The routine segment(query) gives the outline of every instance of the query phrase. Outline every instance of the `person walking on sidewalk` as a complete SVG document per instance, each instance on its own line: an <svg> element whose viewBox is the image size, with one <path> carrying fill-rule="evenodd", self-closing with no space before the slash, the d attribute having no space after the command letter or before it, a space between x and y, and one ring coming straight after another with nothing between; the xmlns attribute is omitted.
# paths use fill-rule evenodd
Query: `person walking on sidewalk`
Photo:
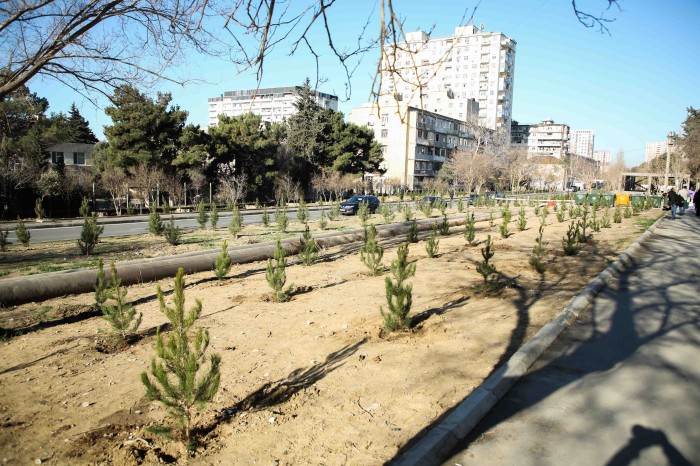
<svg viewBox="0 0 700 466"><path fill-rule="evenodd" d="M695 206L696 216L700 216L700 209L699 205L700 201L700 189L697 189L695 193L693 198L693 202Z"/></svg>
<svg viewBox="0 0 700 466"><path fill-rule="evenodd" d="M671 187L667 194L668 203L671 210L671 219L676 219L676 213L678 206L678 199L681 197Z"/></svg>

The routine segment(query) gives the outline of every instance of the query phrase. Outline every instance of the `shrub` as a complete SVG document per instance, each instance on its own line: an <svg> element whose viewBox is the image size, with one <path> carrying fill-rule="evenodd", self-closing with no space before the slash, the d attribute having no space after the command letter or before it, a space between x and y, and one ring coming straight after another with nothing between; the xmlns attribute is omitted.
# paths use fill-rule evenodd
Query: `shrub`
<svg viewBox="0 0 700 466"><path fill-rule="evenodd" d="M591 226L590 225L590 221L588 219L589 211L588 204L585 204L583 210L582 209L581 221L578 222L579 226L579 232L578 241L581 243L587 243L589 238L587 231L587 227Z"/></svg>
<svg viewBox="0 0 700 466"><path fill-rule="evenodd" d="M613 216L613 222L616 223L621 223L622 221L622 212L619 204L618 204L615 209Z"/></svg>
<svg viewBox="0 0 700 466"><path fill-rule="evenodd" d="M149 216L149 233L159 236L163 234L164 226L163 222L160 215L156 209L153 209Z"/></svg>
<svg viewBox="0 0 700 466"><path fill-rule="evenodd" d="M366 226L368 220L370 216L370 212L368 204L365 202L361 202L358 207L358 209L357 214L360 219L363 226Z"/></svg>
<svg viewBox="0 0 700 466"><path fill-rule="evenodd" d="M228 275L232 267L232 261L228 253L228 248L227 241L224 240L222 246L219 256L215 260L214 269L214 273L217 279L222 280Z"/></svg>
<svg viewBox="0 0 700 466"><path fill-rule="evenodd" d="M148 399L161 402L167 409L168 414L176 419L183 429L184 443L188 450L192 450L196 445L192 435L192 420L197 410L213 399L218 390L220 382L220 355L214 354L209 357L209 369L203 374L199 373L206 360L205 353L209 344L209 333L200 327L192 334L191 329L201 313L202 303L198 300L185 316L184 270L180 267L175 278L174 289L174 307L169 307L165 304L163 292L158 285L157 292L161 312L165 314L172 326L166 340L158 327L156 343L156 352L159 360L151 359L150 376L145 371L141 375L141 379L146 389L146 395ZM152 430L162 433L170 433L173 428L162 426Z"/></svg>
<svg viewBox="0 0 700 466"><path fill-rule="evenodd" d="M325 210L322 210L320 216L318 224L320 229L322 230L326 230L328 226L328 224L327 215Z"/></svg>
<svg viewBox="0 0 700 466"><path fill-rule="evenodd" d="M418 241L418 234L417 223L416 219L413 219L410 227L409 230L407 237L408 242L413 243L419 242Z"/></svg>
<svg viewBox="0 0 700 466"><path fill-rule="evenodd" d="M406 329L410 327L411 319L409 316L412 304L412 285L405 283L405 280L415 275L416 265L408 263L408 244L403 244L398 247L396 260L391 263L391 272L395 280L394 282L390 277L385 277L385 285L387 305L388 309L385 313L383 306L379 308L384 321L385 328L391 331L402 329Z"/></svg>
<svg viewBox="0 0 700 466"><path fill-rule="evenodd" d="M539 230L539 235L534 242L536 243L532 250L530 258L529 263L537 272L541 274L546 271L547 265L544 259L546 254L545 244L546 244L543 240L543 235L544 225L540 225Z"/></svg>
<svg viewBox="0 0 700 466"><path fill-rule="evenodd" d="M198 210L197 221L200 226L201 229L205 229L208 222L209 217L207 212L206 211L206 206L205 204L202 200L198 205Z"/></svg>
<svg viewBox="0 0 700 466"><path fill-rule="evenodd" d="M340 203L341 202L337 201L333 203L332 202L328 215L329 220L332 221L336 220L340 215Z"/></svg>
<svg viewBox="0 0 700 466"><path fill-rule="evenodd" d="M277 227L278 231L283 232L287 230L288 223L288 219L285 205L281 207L277 206L275 212L275 220Z"/></svg>
<svg viewBox="0 0 700 466"><path fill-rule="evenodd" d="M297 220L301 223L305 224L309 221L310 217L309 209L308 208L303 200L300 200L296 215L297 215Z"/></svg>
<svg viewBox="0 0 700 466"><path fill-rule="evenodd" d="M163 211L165 214L169 214L171 212L171 208L169 202L165 197L166 196L162 196L161 199L161 203L163 210Z"/></svg>
<svg viewBox="0 0 700 466"><path fill-rule="evenodd" d="M171 214L171 217L169 221L165 223L163 233L163 235L168 243L172 245L178 245L180 240L181 235L181 231L180 227L175 225L174 218Z"/></svg>
<svg viewBox="0 0 700 466"><path fill-rule="evenodd" d="M432 232L430 236L426 242L426 251L429 257L432 258L436 257L439 251L439 242L436 225L434 223Z"/></svg>
<svg viewBox="0 0 700 466"><path fill-rule="evenodd" d="M137 316L133 305L125 302L125 298L128 292L127 287L121 287L121 281L117 274L114 261L111 261L110 269L111 271L111 279L108 284L104 277L103 263L101 259L98 262L98 280L100 291L96 283L96 300L104 318L111 327L109 331L112 335L114 340L128 342L137 331L142 321L142 313ZM113 303L107 304L110 299Z"/></svg>
<svg viewBox="0 0 700 466"><path fill-rule="evenodd" d="M410 205L406 203L403 207L403 210L404 220L408 222L409 221L413 220L413 211Z"/></svg>
<svg viewBox="0 0 700 466"><path fill-rule="evenodd" d="M218 209L216 205L217 204L212 204L211 208L210 217L210 225L214 231L217 227L219 218Z"/></svg>
<svg viewBox="0 0 700 466"><path fill-rule="evenodd" d="M234 206L231 218L228 225L228 229L234 239L237 239L238 235L243 229L243 219L241 214L237 206Z"/></svg>
<svg viewBox="0 0 700 466"><path fill-rule="evenodd" d="M382 273L385 268L382 263L382 259L384 251L383 247L379 245L376 236L376 228L374 224L370 224L369 228L365 228L365 243L360 249L360 256L361 260L367 267L369 271L369 274L374 276Z"/></svg>
<svg viewBox="0 0 700 466"><path fill-rule="evenodd" d="M527 227L527 223L526 210L524 206L519 207L518 228L520 231L524 231Z"/></svg>
<svg viewBox="0 0 700 466"><path fill-rule="evenodd" d="M543 225L545 224L549 214L549 210L547 206L545 204L540 210L539 214L540 220L540 224Z"/></svg>
<svg viewBox="0 0 700 466"><path fill-rule="evenodd" d="M439 226L439 231L442 236L448 236L450 232L450 227L448 219L446 214L444 212L442 215L442 220Z"/></svg>
<svg viewBox="0 0 700 466"><path fill-rule="evenodd" d="M11 244L8 240L9 231L10 230L6 229L4 231L0 229L0 252L5 252L8 244Z"/></svg>
<svg viewBox="0 0 700 466"><path fill-rule="evenodd" d="M556 212L556 217L559 223L566 221L565 220L565 216L566 210L562 208Z"/></svg>
<svg viewBox="0 0 700 466"><path fill-rule="evenodd" d="M579 236L579 224L575 222L572 222L569 227L565 237L562 240L563 249L565 254L569 256L577 255L580 250L580 244L578 240Z"/></svg>
<svg viewBox="0 0 700 466"><path fill-rule="evenodd" d="M464 210L464 204L462 199L461 196L458 200L457 207L458 212L462 213Z"/></svg>
<svg viewBox="0 0 700 466"><path fill-rule="evenodd" d="M425 215L426 218L430 218L432 215L433 207L429 201L424 201L426 202L420 202L419 204L421 212Z"/></svg>
<svg viewBox="0 0 700 466"><path fill-rule="evenodd" d="M393 221L394 217L394 213L392 208L390 204L384 203L382 206L381 211L381 215L383 216L385 223L390 223Z"/></svg>
<svg viewBox="0 0 700 466"><path fill-rule="evenodd" d="M90 212L89 207L89 202L88 198L84 197L83 197L81 202L81 206L79 208L79 214L81 217L85 217L89 215Z"/></svg>
<svg viewBox="0 0 700 466"><path fill-rule="evenodd" d="M30 232L27 230L25 225L22 219L18 216L16 225L15 234L17 238L25 247L29 245L30 240L31 236Z"/></svg>
<svg viewBox="0 0 700 466"><path fill-rule="evenodd" d="M501 236L503 238L508 238L509 235L508 224L509 217L504 215L502 218L502 222L499 227Z"/></svg>
<svg viewBox="0 0 700 466"><path fill-rule="evenodd" d="M81 233L81 237L77 240L77 244L82 254L89 256L98 242L99 241L99 237L104 230L104 226L99 226L94 212L91 216L85 216L83 226Z"/></svg>
<svg viewBox="0 0 700 466"><path fill-rule="evenodd" d="M492 227L494 226L495 219L494 216L494 212L491 210L489 213L489 226Z"/></svg>
<svg viewBox="0 0 700 466"><path fill-rule="evenodd" d="M303 235L300 239L301 246L299 254L300 259L303 264L307 266L314 264L318 258L318 247L311 233L307 223Z"/></svg>
<svg viewBox="0 0 700 466"><path fill-rule="evenodd" d="M634 216L638 216L640 213L642 209L642 207L638 204L633 204L632 207L632 212Z"/></svg>
<svg viewBox="0 0 700 466"><path fill-rule="evenodd" d="M476 231L475 224L475 218L473 212L471 215L467 215L465 222L465 226L464 235L466 241L472 246L475 242L475 235Z"/></svg>
<svg viewBox="0 0 700 466"><path fill-rule="evenodd" d="M484 281L481 289L486 292L492 292L500 289L499 274L495 266L489 261L493 258L494 254L492 250L492 242L491 235L488 235L485 245L481 250L483 261L477 261L477 272L482 276Z"/></svg>
<svg viewBox="0 0 700 466"><path fill-rule="evenodd" d="M609 214L609 208L606 207L604 214L601 220L601 224L602 228L610 228L611 226L611 222Z"/></svg>
<svg viewBox="0 0 700 466"><path fill-rule="evenodd" d="M272 258L268 260L266 272L266 279L273 292L273 299L277 302L285 302L290 298L292 285L285 289L284 286L286 283L286 266L287 262L286 257L286 252L282 246L280 241L278 238L276 245L276 249Z"/></svg>
<svg viewBox="0 0 700 466"><path fill-rule="evenodd" d="M268 211L267 206L263 206L262 221L263 225L266 227L268 227L270 222L270 219Z"/></svg>
<svg viewBox="0 0 700 466"><path fill-rule="evenodd" d="M624 212L624 218L631 218L632 216L632 211L630 205L628 204L625 209Z"/></svg>

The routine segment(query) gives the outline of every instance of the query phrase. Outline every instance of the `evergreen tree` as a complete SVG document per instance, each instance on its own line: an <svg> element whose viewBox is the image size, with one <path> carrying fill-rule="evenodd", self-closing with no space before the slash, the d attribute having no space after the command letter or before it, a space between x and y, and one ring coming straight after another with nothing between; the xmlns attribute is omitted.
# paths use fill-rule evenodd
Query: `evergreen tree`
<svg viewBox="0 0 700 466"><path fill-rule="evenodd" d="M107 321L111 328L109 331L112 335L115 341L127 341L137 332L142 320L142 313L137 314L132 304L125 302L125 298L128 292L127 287L122 287L113 260L110 265L111 275L111 279L108 286L104 288L103 295L103 301L99 306L103 314L103 318ZM104 280L103 264L101 260L98 263L98 267L102 274L102 279Z"/></svg>
<svg viewBox="0 0 700 466"><path fill-rule="evenodd" d="M417 223L416 219L413 219L407 236L407 241L410 243L414 243L418 242L418 234Z"/></svg>
<svg viewBox="0 0 700 466"><path fill-rule="evenodd" d="M442 236L448 236L450 231L450 227L448 219L446 214L444 212L442 215L442 220L439 226L439 231Z"/></svg>
<svg viewBox="0 0 700 466"><path fill-rule="evenodd" d="M291 285L285 289L284 286L286 283L286 267L287 261L286 256L286 252L282 246L280 241L278 238L276 245L276 249L272 258L268 260L266 272L266 279L273 292L273 297L276 302L284 302L288 300L290 296L292 287Z"/></svg>
<svg viewBox="0 0 700 466"><path fill-rule="evenodd" d="M384 249L378 242L376 237L377 233L375 225L371 224L369 228L365 228L365 243L360 249L360 257L362 262L367 266L370 275L380 275L384 270L384 265L382 264L382 260Z"/></svg>
<svg viewBox="0 0 700 466"><path fill-rule="evenodd" d="M305 224L309 221L310 215L309 210L305 203L303 199L301 199L297 211L297 220L301 223Z"/></svg>
<svg viewBox="0 0 700 466"><path fill-rule="evenodd" d="M92 144L96 144L98 140L90 128L88 122L82 117L74 102L70 108L68 119L69 132L70 132L69 138L66 142Z"/></svg>
<svg viewBox="0 0 700 466"><path fill-rule="evenodd" d="M490 261L494 255L492 248L492 244L491 235L488 235L485 245L481 250L483 261L477 262L477 271L483 278L484 282L482 287L483 291L488 292L496 291L500 288L500 284L498 280L498 272L495 266Z"/></svg>
<svg viewBox="0 0 700 466"><path fill-rule="evenodd" d="M268 211L267 206L264 206L263 209L262 218L262 222L265 227L268 227L270 222L269 214Z"/></svg>
<svg viewBox="0 0 700 466"><path fill-rule="evenodd" d="M200 226L201 229L205 229L209 219L209 215L206 211L206 205L203 200L198 205L198 210L197 221Z"/></svg>
<svg viewBox="0 0 700 466"><path fill-rule="evenodd" d="M163 233L163 235L168 243L172 245L178 245L180 240L181 235L181 231L180 227L175 225L174 218L171 214L171 217L169 221L165 223Z"/></svg>
<svg viewBox="0 0 700 466"><path fill-rule="evenodd" d="M221 355L216 354L210 355L210 367L204 374L200 373L206 359L205 354L209 344L209 332L200 327L192 334L191 329L200 315L202 308L202 302L198 300L185 315L184 270L180 267L174 281L174 307L168 307L165 302L163 293L159 285L157 291L160 308L170 322L171 328L166 339L158 327L157 331L156 348L157 358L151 358L150 376L145 371L140 376L146 388L148 399L161 402L167 409L169 415L175 418L183 429L185 446L190 450L194 448L194 440L191 436L192 432L192 421L197 409L212 401L219 388ZM170 432L172 428L164 427L157 431Z"/></svg>
<svg viewBox="0 0 700 466"><path fill-rule="evenodd" d="M154 208L151 212L149 216L149 233L159 236L163 234L164 224L158 211Z"/></svg>
<svg viewBox="0 0 700 466"><path fill-rule="evenodd" d="M232 267L232 262L227 250L228 248L227 242L224 240L221 250L220 255L215 259L214 270L215 275L217 279L222 280L227 276L230 271Z"/></svg>
<svg viewBox="0 0 700 466"><path fill-rule="evenodd" d="M402 244L397 251L397 259L391 263L391 272L395 280L393 282L390 277L385 277L385 286L387 305L387 313L382 306L380 312L384 319L384 324L387 329L391 331L402 329L406 329L410 327L411 319L409 316L412 304L412 285L404 282L409 278L415 275L416 265L408 263L408 244Z"/></svg>
<svg viewBox="0 0 700 466"><path fill-rule="evenodd" d="M238 235L243 228L243 219L241 214L237 206L234 206L231 218L228 227L229 231L235 240L238 236Z"/></svg>
<svg viewBox="0 0 700 466"><path fill-rule="evenodd" d="M311 234L308 224L305 225L305 230L302 237L300 239L301 246L299 256L302 263L307 266L313 264L317 261L318 257L318 247L315 240Z"/></svg>
<svg viewBox="0 0 700 466"><path fill-rule="evenodd" d="M8 244L10 244L10 243L7 239L9 234L9 230L5 229L6 230L0 230L0 252L5 252Z"/></svg>
<svg viewBox="0 0 700 466"><path fill-rule="evenodd" d="M539 230L539 235L534 242L536 243L531 252L529 263L538 273L543 273L546 271L547 265L544 260L546 253L545 247L546 243L543 239L543 235L544 225L540 225Z"/></svg>
<svg viewBox="0 0 700 466"><path fill-rule="evenodd" d="M439 242L436 225L434 223L432 232L430 236L426 242L426 251L429 257L432 258L436 257L439 251Z"/></svg>
<svg viewBox="0 0 700 466"><path fill-rule="evenodd" d="M76 240L82 254L88 256L93 252L94 248L99 241L99 237L104 230L104 227L98 225L97 218L94 213L90 216L85 216L80 239Z"/></svg>
<svg viewBox="0 0 700 466"><path fill-rule="evenodd" d="M473 245L475 241L475 235L476 231L475 224L475 217L473 213L469 214L471 215L467 215L465 222L465 227L464 236L466 241L471 245Z"/></svg>

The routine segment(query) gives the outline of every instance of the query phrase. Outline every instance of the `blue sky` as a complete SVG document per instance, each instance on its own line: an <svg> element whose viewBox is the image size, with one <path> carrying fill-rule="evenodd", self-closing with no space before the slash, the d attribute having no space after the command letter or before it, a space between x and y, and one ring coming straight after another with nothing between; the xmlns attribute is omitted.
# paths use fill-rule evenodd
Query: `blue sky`
<svg viewBox="0 0 700 466"><path fill-rule="evenodd" d="M614 8L604 14L616 20L609 24L610 36L578 24L569 0L484 0L477 2L394 0L394 7L403 19L405 31L433 29L432 37L450 36L467 10L470 16L478 2L474 18L476 24L483 23L487 31L501 32L517 41L514 85L513 118L522 123L534 123L550 118L576 129L590 129L596 132L596 149L609 149L614 156L620 150L624 151L626 164L631 167L643 162L646 142L665 140L668 130L679 132L688 106L700 108L700 0L680 0L661 2L650 0L620 0L621 12ZM198 82L182 87L166 83L146 92L171 92L175 104L189 112L189 122L205 126L207 121L207 99L231 90L253 88L257 86L254 72L239 73L231 62L190 54L177 70L178 74ZM360 63L351 80L352 94L347 101L343 70L321 44L320 76L324 81L319 90L337 94L342 100L338 106L345 114L368 100L378 51L369 54ZM316 65L308 51L289 56L289 44L280 44L268 58L261 88L301 84L306 76L316 79ZM351 45L370 14L370 33L378 29L378 16L374 0L340 0L329 11L335 43ZM30 89L49 99L51 112L66 112L74 101L100 139L103 126L112 122L104 113L105 99L99 99L97 108L80 95L55 83L37 78L29 83ZM607 5L606 0L577 0L581 9L593 13L601 12ZM318 27L311 37L319 44L326 43Z"/></svg>

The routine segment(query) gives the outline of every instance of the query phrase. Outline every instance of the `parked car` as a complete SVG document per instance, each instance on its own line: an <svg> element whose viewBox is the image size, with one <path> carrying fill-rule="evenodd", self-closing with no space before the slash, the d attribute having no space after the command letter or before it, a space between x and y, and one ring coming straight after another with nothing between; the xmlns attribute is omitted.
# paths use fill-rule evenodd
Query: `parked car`
<svg viewBox="0 0 700 466"><path fill-rule="evenodd" d="M468 203L472 205L476 205L476 203L479 197L479 195L475 193L471 193L470 195L469 193L469 198Z"/></svg>
<svg viewBox="0 0 700 466"><path fill-rule="evenodd" d="M345 201L340 204L340 213L344 215L354 215L358 213L360 203L367 203L370 213L375 213L379 206L380 202L378 198L374 196L366 195L356 195Z"/></svg>
<svg viewBox="0 0 700 466"><path fill-rule="evenodd" d="M505 196L503 192L499 191L490 191L485 195L490 199L499 198L499 199L504 197Z"/></svg>
<svg viewBox="0 0 700 466"><path fill-rule="evenodd" d="M430 204L431 206L435 206L440 205L443 201L442 197L436 196L424 196L423 198L423 202L426 203L426 202Z"/></svg>

